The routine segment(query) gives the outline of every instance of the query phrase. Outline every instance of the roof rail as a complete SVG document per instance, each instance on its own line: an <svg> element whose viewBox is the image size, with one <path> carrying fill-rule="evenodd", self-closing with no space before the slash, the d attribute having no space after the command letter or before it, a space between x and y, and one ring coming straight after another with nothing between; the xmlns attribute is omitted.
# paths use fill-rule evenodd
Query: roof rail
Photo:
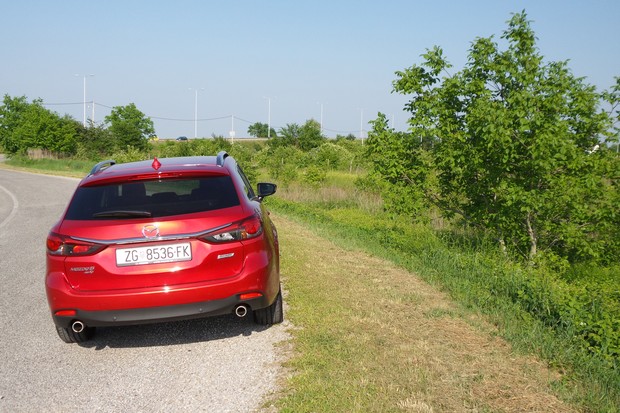
<svg viewBox="0 0 620 413"><path fill-rule="evenodd" d="M216 161L216 165L220 167L223 167L225 159L230 155L225 151L221 151L217 154Z"/></svg>
<svg viewBox="0 0 620 413"><path fill-rule="evenodd" d="M116 162L115 160L105 160L94 165L89 174L89 176L97 173L104 169L105 169L117 163Z"/></svg>

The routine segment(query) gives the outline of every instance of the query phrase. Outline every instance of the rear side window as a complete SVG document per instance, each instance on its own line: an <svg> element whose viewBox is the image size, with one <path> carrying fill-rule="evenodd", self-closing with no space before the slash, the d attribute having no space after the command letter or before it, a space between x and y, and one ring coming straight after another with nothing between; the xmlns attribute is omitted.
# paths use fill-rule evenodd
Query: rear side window
<svg viewBox="0 0 620 413"><path fill-rule="evenodd" d="M152 217L162 217L208 211L236 206L240 204L231 176L217 176L212 177L133 182L78 188L67 212L66 219L71 220L86 220Z"/></svg>
<svg viewBox="0 0 620 413"><path fill-rule="evenodd" d="M254 192L248 178L246 176L243 171L240 167L237 167L237 170L243 182L244 186L244 191L249 199L253 199L255 196Z"/></svg>

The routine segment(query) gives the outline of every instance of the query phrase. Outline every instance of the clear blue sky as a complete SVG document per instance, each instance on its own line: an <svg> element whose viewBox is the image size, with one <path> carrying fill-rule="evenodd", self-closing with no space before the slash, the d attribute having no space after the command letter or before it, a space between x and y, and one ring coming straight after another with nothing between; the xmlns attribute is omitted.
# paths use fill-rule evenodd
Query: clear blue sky
<svg viewBox="0 0 620 413"><path fill-rule="evenodd" d="M111 107L135 103L142 112L153 118L159 137L194 136L194 89L205 88L198 93L198 136L228 135L234 114L236 137L247 136L248 122L268 122L268 96L271 100L271 125L277 129L289 123L303 124L309 118L320 120L322 103L324 127L328 136L351 133L359 136L360 122L367 131L367 122L383 111L399 130L406 130L406 113L402 112L406 97L391 93L394 72L420 62L425 49L439 44L457 71L463 66L471 43L476 37L501 36L511 13L525 9L537 36L539 49L547 61L568 60L574 75L583 76L600 90L607 89L620 74L620 0L577 1L573 0L368 1L362 0L264 1L135 0L63 1L0 0L0 94L42 99L46 103L76 103L47 107L82 121L83 79L74 75L95 74L87 79L87 101L96 101L95 121L100 122Z"/></svg>

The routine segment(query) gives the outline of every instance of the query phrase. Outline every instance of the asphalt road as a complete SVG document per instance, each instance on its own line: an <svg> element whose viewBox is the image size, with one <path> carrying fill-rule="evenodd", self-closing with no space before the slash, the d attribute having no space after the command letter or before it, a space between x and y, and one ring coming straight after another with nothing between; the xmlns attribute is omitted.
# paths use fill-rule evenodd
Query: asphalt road
<svg viewBox="0 0 620 413"><path fill-rule="evenodd" d="M45 256L45 240L49 229L62 213L79 180L16 172L0 169L0 412L257 412L275 389L281 371L282 349L277 344L287 339L286 324L266 328L255 325L249 317L241 320L231 316L143 326L100 328L93 340L83 344L65 344L58 338L49 313L44 290Z"/></svg>

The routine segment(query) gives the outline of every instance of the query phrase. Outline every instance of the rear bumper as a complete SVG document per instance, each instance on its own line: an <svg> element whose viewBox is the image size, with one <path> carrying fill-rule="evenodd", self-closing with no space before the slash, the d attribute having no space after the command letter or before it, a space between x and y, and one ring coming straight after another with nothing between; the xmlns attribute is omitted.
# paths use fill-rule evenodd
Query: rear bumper
<svg viewBox="0 0 620 413"><path fill-rule="evenodd" d="M48 272L46 279L46 292L53 320L57 326L66 328L75 321L80 321L90 327L120 325L143 324L205 317L232 313L237 306L244 305L251 311L267 307L275 300L279 290L279 268L264 254L248 255L248 264L242 273L229 279L209 281L202 283L180 284L162 287L101 291L79 291L70 286L63 272ZM241 295L248 293L258 293L262 296L242 300Z"/></svg>
<svg viewBox="0 0 620 413"><path fill-rule="evenodd" d="M250 310L264 308L271 304L266 296L245 300L240 299L238 294L224 299L177 305L134 309L101 311L94 311L76 310L76 314L71 316L60 316L52 314L54 322L58 327L69 328L74 321L80 321L89 327L115 326L153 323L206 317L233 313L237 306L244 305Z"/></svg>

